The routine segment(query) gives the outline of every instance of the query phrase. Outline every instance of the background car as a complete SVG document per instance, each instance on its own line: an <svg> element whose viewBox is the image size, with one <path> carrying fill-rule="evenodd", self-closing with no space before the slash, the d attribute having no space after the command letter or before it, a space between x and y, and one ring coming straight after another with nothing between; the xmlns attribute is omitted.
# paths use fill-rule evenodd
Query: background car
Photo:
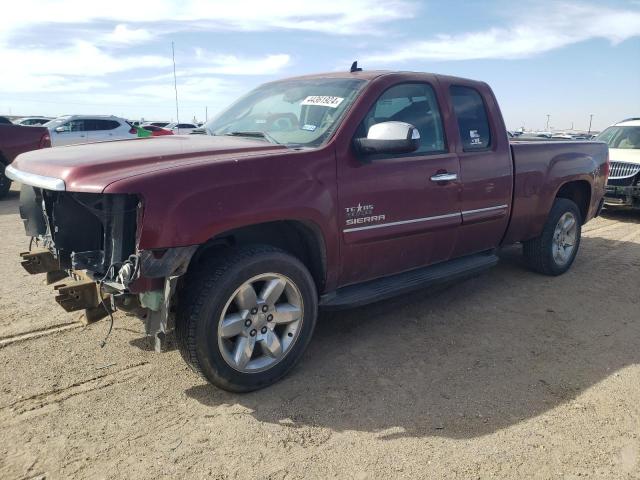
<svg viewBox="0 0 640 480"><path fill-rule="evenodd" d="M14 124L26 126L40 126L51 121L53 119L49 117L23 117L13 122Z"/></svg>
<svg viewBox="0 0 640 480"><path fill-rule="evenodd" d="M143 123L142 122L142 126L147 126L149 125L159 127L165 127L171 122L159 121L148 121Z"/></svg>
<svg viewBox="0 0 640 480"><path fill-rule="evenodd" d="M190 134L198 127L194 124L190 123L179 123L173 122L166 125L165 128L172 130L176 134L180 135Z"/></svg>
<svg viewBox="0 0 640 480"><path fill-rule="evenodd" d="M610 168L605 195L605 204L609 207L625 207L640 208L640 118L631 118L610 126L597 136L594 141L603 141L609 145Z"/></svg>
<svg viewBox="0 0 640 480"><path fill-rule="evenodd" d="M143 125L141 128L148 131L152 133L152 136L156 136L173 135L174 133L173 131L165 128L158 127L154 125Z"/></svg>
<svg viewBox="0 0 640 480"><path fill-rule="evenodd" d="M57 118L43 125L50 129L52 146L59 146L104 141L137 138L137 130L124 119L113 116L97 116L70 115Z"/></svg>

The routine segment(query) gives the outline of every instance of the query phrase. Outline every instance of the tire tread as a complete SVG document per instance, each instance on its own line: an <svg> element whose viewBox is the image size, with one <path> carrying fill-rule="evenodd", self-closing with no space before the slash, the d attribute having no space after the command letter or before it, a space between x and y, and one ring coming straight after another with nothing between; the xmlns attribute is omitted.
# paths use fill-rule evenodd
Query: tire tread
<svg viewBox="0 0 640 480"><path fill-rule="evenodd" d="M556 198L550 212L542 231L541 235L536 238L523 242L523 255L526 263L533 270L546 275L555 276L559 275L567 271L570 267L577 254L580 243L581 227L582 221L579 209L573 201L565 198ZM554 231L559 218L563 214L568 211L572 211L575 215L578 222L578 228L576 246L573 257L564 267L560 268L553 262L551 250L552 240Z"/></svg>

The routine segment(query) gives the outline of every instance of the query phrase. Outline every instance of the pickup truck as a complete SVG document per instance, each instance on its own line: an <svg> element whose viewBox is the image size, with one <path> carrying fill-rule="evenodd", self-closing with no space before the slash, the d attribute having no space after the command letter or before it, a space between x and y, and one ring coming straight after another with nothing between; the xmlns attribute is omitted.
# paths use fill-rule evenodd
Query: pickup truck
<svg viewBox="0 0 640 480"><path fill-rule="evenodd" d="M578 252L582 225L600 212L609 167L607 144L596 142L510 142L495 97L487 83L426 73L355 71L298 77L265 84L255 89L205 125L201 135L170 136L67 147L23 154L7 170L7 176L23 183L20 208L26 231L37 246L22 255L22 263L29 273L45 273L57 292L56 300L68 311L85 310L87 320L99 319L118 309L140 317L159 350L172 330L182 356L193 369L220 388L240 392L258 389L281 379L301 357L313 334L319 308L336 309L384 301L391 296L476 274L496 264L499 247L522 242L524 257L533 270L552 276L567 272Z"/></svg>
<svg viewBox="0 0 640 480"><path fill-rule="evenodd" d="M4 170L15 158L18 154L32 150L51 146L50 136L47 128L39 127L21 126L10 124L0 124L0 199L6 196L11 186L11 180L4 175Z"/></svg>

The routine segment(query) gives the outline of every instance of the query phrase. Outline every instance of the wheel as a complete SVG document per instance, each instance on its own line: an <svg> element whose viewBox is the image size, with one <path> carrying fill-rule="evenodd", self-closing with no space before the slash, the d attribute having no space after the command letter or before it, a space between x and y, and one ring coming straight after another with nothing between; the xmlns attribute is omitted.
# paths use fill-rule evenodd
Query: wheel
<svg viewBox="0 0 640 480"><path fill-rule="evenodd" d="M10 179L6 177L4 173L5 167L4 163L0 162L0 199L5 197L9 191L12 183Z"/></svg>
<svg viewBox="0 0 640 480"><path fill-rule="evenodd" d="M268 246L252 246L226 252L224 256L210 258L196 271L188 274L178 306L176 326L176 339L182 356L192 368L218 387L235 392L246 392L265 387L277 381L287 374L301 358L311 338L316 323L318 295L312 277L304 265L296 258L279 249Z"/></svg>
<svg viewBox="0 0 640 480"><path fill-rule="evenodd" d="M553 205L541 235L536 238L523 243L523 254L528 265L534 270L547 275L557 276L564 273L571 267L579 248L581 236L581 227L582 223L581 214L577 206L573 201L563 198L557 198Z"/></svg>

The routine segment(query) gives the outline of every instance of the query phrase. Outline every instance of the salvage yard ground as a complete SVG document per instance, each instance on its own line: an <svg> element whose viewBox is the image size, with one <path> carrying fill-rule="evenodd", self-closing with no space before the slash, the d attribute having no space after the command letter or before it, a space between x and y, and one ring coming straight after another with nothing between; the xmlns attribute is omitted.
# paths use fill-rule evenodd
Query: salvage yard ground
<svg viewBox="0 0 640 480"><path fill-rule="evenodd" d="M18 214L18 194L15 186L8 199L0 202L0 401L0 479L37 478L360 478L508 478L640 478L640 213L607 213L586 226L580 253L571 271L562 277L551 278L529 272L521 266L518 246L503 252L501 265L484 275L435 292L407 295L383 304L322 316L311 345L298 367L285 380L265 390L240 396L213 388L187 368L175 349L158 355L149 349L138 320L117 314L113 333L105 349L98 346L109 326L105 321L83 328L54 302L52 288L44 285L42 276L30 276L19 266L18 255L28 245Z"/></svg>

